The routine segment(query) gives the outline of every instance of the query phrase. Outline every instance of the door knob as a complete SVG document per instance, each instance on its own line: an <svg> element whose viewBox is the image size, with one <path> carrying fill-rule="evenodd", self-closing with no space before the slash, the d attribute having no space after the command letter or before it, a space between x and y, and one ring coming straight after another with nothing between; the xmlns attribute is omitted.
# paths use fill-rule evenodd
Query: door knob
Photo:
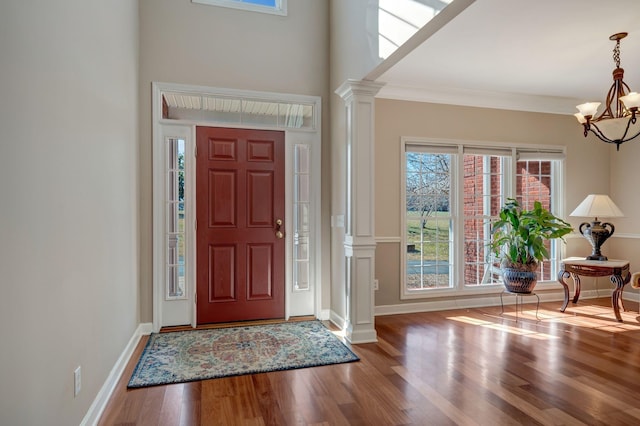
<svg viewBox="0 0 640 426"><path fill-rule="evenodd" d="M282 239L284 237L284 233L281 231L281 227L283 223L284 222L280 219L277 219L275 223L276 227L276 232L275 234L278 239Z"/></svg>

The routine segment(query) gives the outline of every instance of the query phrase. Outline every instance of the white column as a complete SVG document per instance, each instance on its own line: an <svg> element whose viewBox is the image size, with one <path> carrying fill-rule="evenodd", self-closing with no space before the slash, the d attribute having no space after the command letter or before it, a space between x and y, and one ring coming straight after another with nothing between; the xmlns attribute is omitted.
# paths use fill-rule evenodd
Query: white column
<svg viewBox="0 0 640 426"><path fill-rule="evenodd" d="M375 276L375 220L374 127L374 97L383 85L379 83L354 80L348 80L335 91L345 101L347 134L346 149L346 193L345 236L344 244L346 268L345 286L346 294L346 307L345 330L346 338L352 343L376 342L377 338L374 321L374 291L373 287Z"/></svg>

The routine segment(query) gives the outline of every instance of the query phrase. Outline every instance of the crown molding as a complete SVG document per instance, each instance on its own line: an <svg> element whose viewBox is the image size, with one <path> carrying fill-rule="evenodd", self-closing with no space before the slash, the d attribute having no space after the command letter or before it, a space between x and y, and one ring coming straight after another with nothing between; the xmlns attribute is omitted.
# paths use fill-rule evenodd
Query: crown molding
<svg viewBox="0 0 640 426"><path fill-rule="evenodd" d="M581 102L577 99L547 96L520 94L453 88L428 88L392 85L387 84L382 87L375 97L379 98L453 105L497 109L568 115L573 115L575 111L575 106Z"/></svg>

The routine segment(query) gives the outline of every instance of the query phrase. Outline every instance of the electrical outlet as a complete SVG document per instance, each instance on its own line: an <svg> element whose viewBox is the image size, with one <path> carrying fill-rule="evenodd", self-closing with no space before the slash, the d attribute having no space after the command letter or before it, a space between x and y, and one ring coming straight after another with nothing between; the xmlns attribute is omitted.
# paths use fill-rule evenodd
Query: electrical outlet
<svg viewBox="0 0 640 426"><path fill-rule="evenodd" d="M74 371L74 397L78 396L81 390L81 368L79 365Z"/></svg>
<svg viewBox="0 0 640 426"><path fill-rule="evenodd" d="M374 291L380 290L379 289L379 281L378 279L374 279Z"/></svg>

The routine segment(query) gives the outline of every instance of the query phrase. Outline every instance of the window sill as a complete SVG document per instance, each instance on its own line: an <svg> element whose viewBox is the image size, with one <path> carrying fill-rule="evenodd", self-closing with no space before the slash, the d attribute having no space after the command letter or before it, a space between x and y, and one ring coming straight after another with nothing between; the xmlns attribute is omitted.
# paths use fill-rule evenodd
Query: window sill
<svg viewBox="0 0 640 426"><path fill-rule="evenodd" d="M445 289L423 290L409 293L405 292L402 293L400 299L405 300L426 299L441 298L461 296L493 294L503 291L504 287L501 283L495 285L478 287L467 287L460 289ZM561 285L556 281L539 281L535 288L539 290L557 290Z"/></svg>

